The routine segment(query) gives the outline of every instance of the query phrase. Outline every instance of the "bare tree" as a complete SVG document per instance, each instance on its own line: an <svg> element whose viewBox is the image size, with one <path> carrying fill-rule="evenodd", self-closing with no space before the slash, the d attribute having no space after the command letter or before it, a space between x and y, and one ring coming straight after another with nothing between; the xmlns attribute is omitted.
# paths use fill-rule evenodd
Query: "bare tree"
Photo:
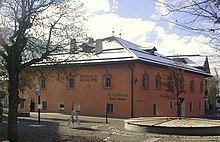
<svg viewBox="0 0 220 142"><path fill-rule="evenodd" d="M163 97L164 97L170 100L176 100L177 112L177 117L181 117L181 104L183 100L184 99L180 97L181 94L185 92L184 87L184 81L183 74L183 70L176 65L172 66L174 67L169 67L168 69L168 73L166 74L164 74L162 82L161 82L164 88L167 93L163 95L160 96Z"/></svg>
<svg viewBox="0 0 220 142"><path fill-rule="evenodd" d="M163 14L162 18L179 27L182 28L189 30L190 32L194 31L193 32L205 35L208 39L207 43L215 48L219 49L220 41L219 37L220 33L220 1L218 0L157 0L157 3L161 10L162 8L163 10Z"/></svg>
<svg viewBox="0 0 220 142"><path fill-rule="evenodd" d="M40 62L43 63L56 63L62 61L56 57L58 56L50 56L54 53L67 50L67 46L69 43L70 39L83 37L84 34L82 28L83 27L82 22L84 19L82 5L80 1L72 0L0 0L0 55L2 67L4 67L7 71L8 78L9 106L8 122L7 133L7 139L13 142L18 141L17 128L17 122L19 98L19 79L26 70L32 65ZM63 63L66 59L63 59Z"/></svg>

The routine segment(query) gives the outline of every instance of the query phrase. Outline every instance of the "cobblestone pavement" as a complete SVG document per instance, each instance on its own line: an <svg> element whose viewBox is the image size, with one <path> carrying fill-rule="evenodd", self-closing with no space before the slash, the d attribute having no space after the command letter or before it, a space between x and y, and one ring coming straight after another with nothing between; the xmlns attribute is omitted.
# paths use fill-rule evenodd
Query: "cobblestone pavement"
<svg viewBox="0 0 220 142"><path fill-rule="evenodd" d="M220 141L220 136L185 136L169 135L165 135L149 133L142 133L132 132L124 129L124 119L117 119L109 118L108 120L109 124L107 125L105 122L105 118L101 117L95 117L81 116L79 117L81 125L77 125L77 123L67 125L70 115L65 115L57 113L41 113L41 122L39 125L38 120L37 113L31 113L31 117L20 117L18 122L18 126L19 140L21 142L77 142L167 142L165 141L174 142L181 142L179 141L187 142L192 141L203 142ZM0 141L5 140L5 134L7 123L5 116L4 122L0 124Z"/></svg>

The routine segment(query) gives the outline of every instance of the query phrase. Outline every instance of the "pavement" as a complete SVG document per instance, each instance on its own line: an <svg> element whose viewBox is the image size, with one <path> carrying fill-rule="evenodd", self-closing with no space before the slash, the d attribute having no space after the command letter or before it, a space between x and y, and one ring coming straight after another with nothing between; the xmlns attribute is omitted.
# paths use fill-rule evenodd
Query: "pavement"
<svg viewBox="0 0 220 142"><path fill-rule="evenodd" d="M219 115L214 115L209 113L209 114L204 117L206 118L182 118L182 119L175 117L143 117L127 119L124 120L124 127L126 130L140 132L146 132L162 134L183 135L207 136L220 135L220 120L216 119ZM60 113L41 113L40 117L44 119L61 120L68 121L70 117L70 115L68 115ZM95 117L83 116L79 116L80 121L81 120L86 120L84 119L91 120L98 120L103 121L103 117ZM31 117L38 117L38 113L31 113ZM112 121L115 118L111 118Z"/></svg>
<svg viewBox="0 0 220 142"><path fill-rule="evenodd" d="M34 142L61 142L63 141L68 142L72 141L77 142L100 142L104 141L109 142L131 142L135 141L140 142L180 142L197 141L208 142L213 141L220 142L220 136L210 136L206 134L197 136L181 135L173 135L170 133L174 130L177 131L181 131L185 126L184 125L188 124L187 127L192 122L191 126L195 125L203 127L206 123L206 130L211 123L208 124L208 122L213 119L205 119L205 121L200 121L199 122L197 118L179 120L175 118L157 117L146 117L134 118L130 121L128 121L132 119L126 119L108 118L108 124L106 124L106 117L80 116L79 115L80 125L76 123L68 125L68 121L70 117L70 114L54 113L41 113L40 118L41 122L38 124L38 112L31 112L29 117L18 117L18 124L19 142L31 141ZM143 125L144 123L153 126L157 126L157 129L150 129L153 127L148 128L148 131L134 131L134 129L130 130L126 129L126 122L133 123L138 126L138 129L142 128L143 130L146 129ZM5 133L7 129L7 115L4 115L4 123L0 123L0 141L5 140ZM161 125L161 127L166 124L166 128L170 128L167 130L161 130L159 126ZM170 132L165 134L161 134L160 132ZM181 126L181 130L177 130L174 128L180 128ZM218 119L217 121L213 124L218 124ZM175 123L176 127L173 127ZM171 126L174 129L170 129ZM170 127L167 126L170 124ZM214 125L211 127L215 127ZM199 127L195 127L196 129Z"/></svg>

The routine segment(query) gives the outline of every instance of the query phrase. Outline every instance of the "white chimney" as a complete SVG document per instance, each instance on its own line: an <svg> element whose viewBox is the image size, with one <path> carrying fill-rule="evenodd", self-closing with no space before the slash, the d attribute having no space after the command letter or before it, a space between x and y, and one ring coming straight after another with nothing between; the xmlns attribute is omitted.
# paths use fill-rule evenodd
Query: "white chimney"
<svg viewBox="0 0 220 142"><path fill-rule="evenodd" d="M102 40L101 39L97 39L96 42L95 53L98 54L102 52L103 50L102 44Z"/></svg>

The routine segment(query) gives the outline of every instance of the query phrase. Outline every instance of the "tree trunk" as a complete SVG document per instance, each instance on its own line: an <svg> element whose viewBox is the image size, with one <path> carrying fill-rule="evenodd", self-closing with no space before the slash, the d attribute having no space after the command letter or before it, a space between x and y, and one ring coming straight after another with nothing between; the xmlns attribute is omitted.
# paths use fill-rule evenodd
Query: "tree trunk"
<svg viewBox="0 0 220 142"><path fill-rule="evenodd" d="M180 104L179 95L177 95L177 117L180 117Z"/></svg>
<svg viewBox="0 0 220 142"><path fill-rule="evenodd" d="M16 142L18 141L17 126L18 107L19 102L19 98L18 93L19 95L18 86L19 82L20 66L20 62L19 64L17 60L16 62L16 58L15 56L8 60L11 60L9 61L7 66L8 70L9 78L9 89L8 87L9 95L9 107L8 120L7 135L7 139L11 141L9 142Z"/></svg>

